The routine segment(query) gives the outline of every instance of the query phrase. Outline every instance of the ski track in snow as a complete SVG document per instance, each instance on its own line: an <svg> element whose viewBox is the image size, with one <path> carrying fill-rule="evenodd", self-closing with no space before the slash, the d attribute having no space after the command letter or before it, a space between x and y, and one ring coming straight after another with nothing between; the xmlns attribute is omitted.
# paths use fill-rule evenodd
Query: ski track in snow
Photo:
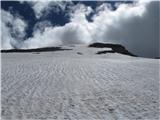
<svg viewBox="0 0 160 120"><path fill-rule="evenodd" d="M83 48L81 52L85 55L77 55L77 57L73 57L79 49L75 48L74 50L70 51L47 52L38 54L30 53L12 53L2 54L2 87L1 91L2 115L2 119L11 119L15 120L20 119L57 119L61 120L63 119L76 120L80 119L87 120L95 120L99 119L110 120L132 120L139 119L154 120L158 119L159 113L159 80L158 76L159 72L158 65L159 60L140 58L128 57L124 55L108 54L99 56L95 55L86 56Z"/></svg>

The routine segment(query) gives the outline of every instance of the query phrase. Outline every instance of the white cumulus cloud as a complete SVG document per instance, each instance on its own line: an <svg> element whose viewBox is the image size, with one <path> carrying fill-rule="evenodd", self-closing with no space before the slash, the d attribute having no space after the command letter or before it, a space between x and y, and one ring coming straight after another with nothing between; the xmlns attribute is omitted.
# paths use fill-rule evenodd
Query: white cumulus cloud
<svg viewBox="0 0 160 120"><path fill-rule="evenodd" d="M49 10L54 10L55 12L64 11L66 7L67 4L72 4L72 2L70 1L65 2L67 1L60 1L62 0L56 1L47 0L45 1L40 0L38 1L28 1L28 2L32 7L35 13L36 17L37 18L39 19L40 17L45 16L51 11Z"/></svg>
<svg viewBox="0 0 160 120"><path fill-rule="evenodd" d="M9 12L2 10L1 11L1 31L2 29L1 38L1 49L8 49L15 48L19 48L21 47L21 43L25 35L25 31L27 24L21 19L17 16L14 16L9 13Z"/></svg>

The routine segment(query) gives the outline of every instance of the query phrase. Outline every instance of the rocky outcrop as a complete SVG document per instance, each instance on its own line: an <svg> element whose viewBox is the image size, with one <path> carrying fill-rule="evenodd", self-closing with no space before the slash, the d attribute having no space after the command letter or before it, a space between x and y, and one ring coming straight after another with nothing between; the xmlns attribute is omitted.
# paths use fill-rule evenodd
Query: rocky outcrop
<svg viewBox="0 0 160 120"><path fill-rule="evenodd" d="M45 47L47 48L42 48L28 49L15 49L5 50L1 50L2 53L6 53L17 52L43 52L56 51L70 50L73 50L71 49L66 49L59 47Z"/></svg>
<svg viewBox="0 0 160 120"><path fill-rule="evenodd" d="M116 52L117 53L128 55L133 56L137 56L135 55L130 52L123 46L119 44L115 44L103 43L94 43L92 44L91 44L87 47L91 47L102 48L111 48L112 49L112 53ZM104 53L104 54L108 52L102 52L100 53Z"/></svg>

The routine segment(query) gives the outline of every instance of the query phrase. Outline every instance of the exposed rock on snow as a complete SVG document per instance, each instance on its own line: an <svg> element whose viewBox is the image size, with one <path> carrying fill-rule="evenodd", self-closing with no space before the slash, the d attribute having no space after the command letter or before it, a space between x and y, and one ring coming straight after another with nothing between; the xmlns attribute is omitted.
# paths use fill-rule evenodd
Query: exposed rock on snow
<svg viewBox="0 0 160 120"><path fill-rule="evenodd" d="M110 48L114 51L112 52L115 52L123 54L133 56L137 56L131 53L127 50L126 49L125 47L119 44L115 44L101 43L92 43L94 44L90 44L89 47L103 48ZM107 52L107 51L106 50L106 52Z"/></svg>
<svg viewBox="0 0 160 120"><path fill-rule="evenodd" d="M6 53L17 52L47 52L52 51L50 52L57 51L69 50L73 50L71 49L63 49L60 47L44 47L46 48L41 48L27 49L13 49L5 50L1 50L2 53Z"/></svg>
<svg viewBox="0 0 160 120"><path fill-rule="evenodd" d="M115 51L111 50L106 50L102 51L98 51L96 54L102 54L111 53L115 53Z"/></svg>

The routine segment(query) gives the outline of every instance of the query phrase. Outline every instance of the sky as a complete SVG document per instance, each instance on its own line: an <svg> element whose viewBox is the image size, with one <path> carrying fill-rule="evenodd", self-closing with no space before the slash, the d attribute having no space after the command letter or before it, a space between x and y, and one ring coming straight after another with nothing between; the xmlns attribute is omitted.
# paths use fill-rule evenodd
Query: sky
<svg viewBox="0 0 160 120"><path fill-rule="evenodd" d="M25 49L45 47L62 45L77 44L85 44L87 45L94 42L116 43L124 45L130 52L139 56L146 57L159 57L159 44L160 46L159 37L159 9L160 1L148 1L144 0L132 1L71 1L33 1L20 1L1 1L1 49Z"/></svg>

